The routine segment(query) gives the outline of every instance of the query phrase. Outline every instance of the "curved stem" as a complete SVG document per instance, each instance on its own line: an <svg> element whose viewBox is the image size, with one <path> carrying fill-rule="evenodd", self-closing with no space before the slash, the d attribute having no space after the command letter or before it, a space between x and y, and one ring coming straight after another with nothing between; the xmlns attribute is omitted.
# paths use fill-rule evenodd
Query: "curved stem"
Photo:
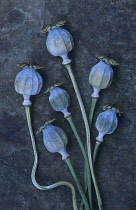
<svg viewBox="0 0 136 210"><path fill-rule="evenodd" d="M30 107L25 107L27 120L28 125L31 138L34 154L34 163L31 174L31 178L33 183L35 187L41 190L47 190L63 185L67 186L71 189L72 193L73 206L74 210L78 210L77 206L76 199L75 189L71 183L63 181L58 182L54 184L47 186L42 186L38 184L35 178L35 176L38 164L38 158L37 151L36 147L35 140L32 128L30 113Z"/></svg>
<svg viewBox="0 0 136 210"><path fill-rule="evenodd" d="M101 143L97 141L96 141L93 155L93 163L95 163L96 158L98 150L99 147Z"/></svg>
<svg viewBox="0 0 136 210"><path fill-rule="evenodd" d="M86 166L87 175L85 179L85 184L84 182L85 186L85 192L87 191L87 187L88 189L89 202L90 204L92 210L92 197L91 192L92 194L91 189L91 178L89 165L87 156L84 146L78 133L75 125L71 116L67 118L68 121L78 142L80 147L85 160Z"/></svg>
<svg viewBox="0 0 136 210"><path fill-rule="evenodd" d="M77 176L76 175L73 167L71 163L70 158L66 158L68 159L65 159L65 163L66 162L68 166L75 181L81 196L83 200L84 204L86 208L86 210L90 210L90 208L87 200L85 194L79 181L78 180Z"/></svg>
<svg viewBox="0 0 136 210"><path fill-rule="evenodd" d="M83 118L85 126L86 131L87 143L87 149L89 162L92 178L94 185L96 193L99 209L100 210L102 210L102 204L100 195L96 180L95 178L93 166L91 154L91 148L90 135L90 131L88 122L85 110L83 103L78 87L70 64L69 64L65 66L67 69L71 79L75 92L77 96L78 101L79 103Z"/></svg>

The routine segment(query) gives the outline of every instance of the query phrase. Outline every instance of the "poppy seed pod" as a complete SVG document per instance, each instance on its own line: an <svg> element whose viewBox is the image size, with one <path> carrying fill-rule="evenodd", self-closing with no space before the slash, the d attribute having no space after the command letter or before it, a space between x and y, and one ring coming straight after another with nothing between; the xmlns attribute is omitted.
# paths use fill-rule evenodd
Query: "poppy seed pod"
<svg viewBox="0 0 136 210"><path fill-rule="evenodd" d="M49 101L52 107L55 111L59 111L63 113L64 115L64 117L66 117L70 115L71 113L68 112L67 109L69 107L70 103L70 97L68 93L63 89L57 86L59 86L63 83L59 83L57 84L56 84L53 86L49 88L48 89L46 92L50 91Z"/></svg>
<svg viewBox="0 0 136 210"><path fill-rule="evenodd" d="M14 82L16 92L23 95L24 99L23 103L21 104L24 106L30 106L32 104L30 100L30 96L33 95L35 95L39 93L42 87L43 81L42 82L42 77L40 75L36 70L42 68L37 65L27 64L17 64L24 69L18 73L15 79L15 84Z"/></svg>
<svg viewBox="0 0 136 210"><path fill-rule="evenodd" d="M73 39L70 33L66 30L61 27L60 26L64 25L65 21L61 21L55 24L56 25L49 26L42 30L43 33L49 32L46 41L46 45L49 52L54 56L61 56L63 60L62 64L64 64L65 65L70 63L71 61L68 57L68 52L70 52L73 48L74 46Z"/></svg>
<svg viewBox="0 0 136 210"><path fill-rule="evenodd" d="M105 111L99 114L96 121L96 125L95 125L99 133L98 137L95 139L98 140L99 142L103 142L103 136L106 134L112 134L116 128L118 123L118 120L116 115L117 111L116 110L118 109L114 108L109 108L111 109L108 109ZM110 107L109 105L108 107Z"/></svg>
<svg viewBox="0 0 136 210"><path fill-rule="evenodd" d="M44 146L45 146L48 151L52 153L56 153L56 152L61 154L62 156L62 160L66 159L69 156L66 151L66 146L68 142L68 138L65 132L59 127L55 126L51 124L48 124L48 121L45 126L42 127L43 137Z"/></svg>
<svg viewBox="0 0 136 210"><path fill-rule="evenodd" d="M111 83L113 78L113 71L111 67L111 65L118 65L118 63L112 59L106 58L108 57L100 56L95 56L101 60L101 61L93 67L90 73L89 78L89 82L93 87L94 91L92 95L93 98L98 98L99 96L99 91L102 89L104 89L110 86Z"/></svg>

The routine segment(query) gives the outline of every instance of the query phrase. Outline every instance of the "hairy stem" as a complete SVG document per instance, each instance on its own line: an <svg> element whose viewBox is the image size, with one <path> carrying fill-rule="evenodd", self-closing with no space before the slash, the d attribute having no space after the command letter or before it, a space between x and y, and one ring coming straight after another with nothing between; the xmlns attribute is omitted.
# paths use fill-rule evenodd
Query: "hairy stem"
<svg viewBox="0 0 136 210"><path fill-rule="evenodd" d="M34 163L31 174L31 178L33 183L35 187L41 190L49 190L56 187L64 185L69 187L71 189L72 195L73 206L74 210L78 210L77 206L76 199L75 189L71 183L63 181L58 182L54 184L47 186L42 186L37 183L35 176L38 164L38 158L36 146L35 140L32 127L31 121L30 110L30 105L29 107L25 107L27 120L28 125L31 139L32 143L32 145L34 153Z"/></svg>

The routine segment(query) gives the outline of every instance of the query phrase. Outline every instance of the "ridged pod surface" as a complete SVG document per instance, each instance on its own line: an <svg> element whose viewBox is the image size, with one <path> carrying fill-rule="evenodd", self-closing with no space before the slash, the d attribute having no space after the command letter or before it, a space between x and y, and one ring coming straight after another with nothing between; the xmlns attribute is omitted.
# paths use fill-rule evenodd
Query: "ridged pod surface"
<svg viewBox="0 0 136 210"><path fill-rule="evenodd" d="M107 110L99 114L96 121L96 125L95 125L99 133L99 136L96 138L97 140L102 142L103 140L103 136L106 134L112 134L116 128L118 123L118 118L117 120L116 112L115 112L112 110Z"/></svg>
<svg viewBox="0 0 136 210"><path fill-rule="evenodd" d="M16 92L23 95L25 100L24 99L23 105L31 105L30 98L31 95L35 95L39 93L42 87L43 81L42 82L42 77L40 75L35 69L27 68L23 68L23 70L18 73L15 79L15 84L14 82Z"/></svg>
<svg viewBox="0 0 136 210"><path fill-rule="evenodd" d="M111 83L113 78L113 71L110 65L105 63L106 62L101 61L93 67L90 73L89 78L89 82L94 88L94 93L95 93L97 94L92 94L92 96L97 97L99 97L99 94L98 94L101 89L104 89L110 86Z"/></svg>
<svg viewBox="0 0 136 210"><path fill-rule="evenodd" d="M50 90L50 92L49 101L52 107L55 111L59 111L63 112L63 113L65 117L70 114L67 110L68 106L69 108L70 103L70 99L69 95L64 89L57 87Z"/></svg>
<svg viewBox="0 0 136 210"><path fill-rule="evenodd" d="M67 64L71 62L71 61L68 57L68 52L69 52L73 49L74 45L73 39L70 33L66 30L60 27L58 28L56 28L50 31L49 32L46 40L46 44L47 48L51 55L52 54L54 56L61 56L63 60L62 64Z"/></svg>
<svg viewBox="0 0 136 210"><path fill-rule="evenodd" d="M66 151L66 146L68 142L68 139L66 134L63 130L63 129L60 128L51 124L47 125L42 131L43 131L43 141L45 146L48 151L52 153L56 153L56 152L61 154L62 155L62 159L64 159L68 157L69 156Z"/></svg>

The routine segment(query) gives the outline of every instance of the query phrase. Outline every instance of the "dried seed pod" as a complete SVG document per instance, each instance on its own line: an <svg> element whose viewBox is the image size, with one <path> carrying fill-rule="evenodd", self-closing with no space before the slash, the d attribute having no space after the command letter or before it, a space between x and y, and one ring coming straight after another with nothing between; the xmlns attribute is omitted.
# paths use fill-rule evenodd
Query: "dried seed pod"
<svg viewBox="0 0 136 210"><path fill-rule="evenodd" d="M51 124L49 124L42 130L43 134L43 139L44 145L48 151L52 153L56 153L56 152L61 154L62 156L62 160L66 159L69 156L66 151L66 146L68 142L68 139L66 133L59 127L55 126Z"/></svg>
<svg viewBox="0 0 136 210"><path fill-rule="evenodd" d="M23 70L18 73L15 79L15 84L14 82L16 92L23 95L24 99L23 103L21 104L24 106L30 106L32 104L30 100L30 96L33 95L35 95L39 93L42 87L43 81L42 82L42 77L40 75L36 70L35 68L41 68L36 65L28 64L20 64L17 66L23 67Z"/></svg>
<svg viewBox="0 0 136 210"><path fill-rule="evenodd" d="M95 125L99 133L98 137L95 139L99 141L99 142L103 142L103 138L105 134L112 134L116 128L118 123L118 120L116 114L118 112L113 111L115 110L113 109L114 110L108 109L107 110L99 114L96 121L96 125Z"/></svg>
<svg viewBox="0 0 136 210"><path fill-rule="evenodd" d="M70 33L66 30L59 26L64 25L64 21L61 21L55 24L56 25L49 26L44 29L43 30L44 33L49 32L49 33L46 40L46 45L49 52L54 56L61 56L63 60L62 64L66 65L67 64L71 62L71 61L68 57L68 52L70 52L73 48L74 46L73 39Z"/></svg>
<svg viewBox="0 0 136 210"><path fill-rule="evenodd" d="M70 103L70 97L68 93L63 89L59 87L58 86L63 83L59 83L57 84L56 84L50 88L48 88L48 91L50 91L49 101L52 107L55 111L59 111L63 113L64 115L64 117L68 117L71 113L68 112L67 108L69 107Z"/></svg>
<svg viewBox="0 0 136 210"><path fill-rule="evenodd" d="M110 86L111 83L113 78L113 71L110 65L108 64L107 64L101 60L100 62L93 67L90 73L89 78L89 82L93 87L94 91L92 95L93 98L98 98L99 96L99 91L102 89L104 89Z"/></svg>

